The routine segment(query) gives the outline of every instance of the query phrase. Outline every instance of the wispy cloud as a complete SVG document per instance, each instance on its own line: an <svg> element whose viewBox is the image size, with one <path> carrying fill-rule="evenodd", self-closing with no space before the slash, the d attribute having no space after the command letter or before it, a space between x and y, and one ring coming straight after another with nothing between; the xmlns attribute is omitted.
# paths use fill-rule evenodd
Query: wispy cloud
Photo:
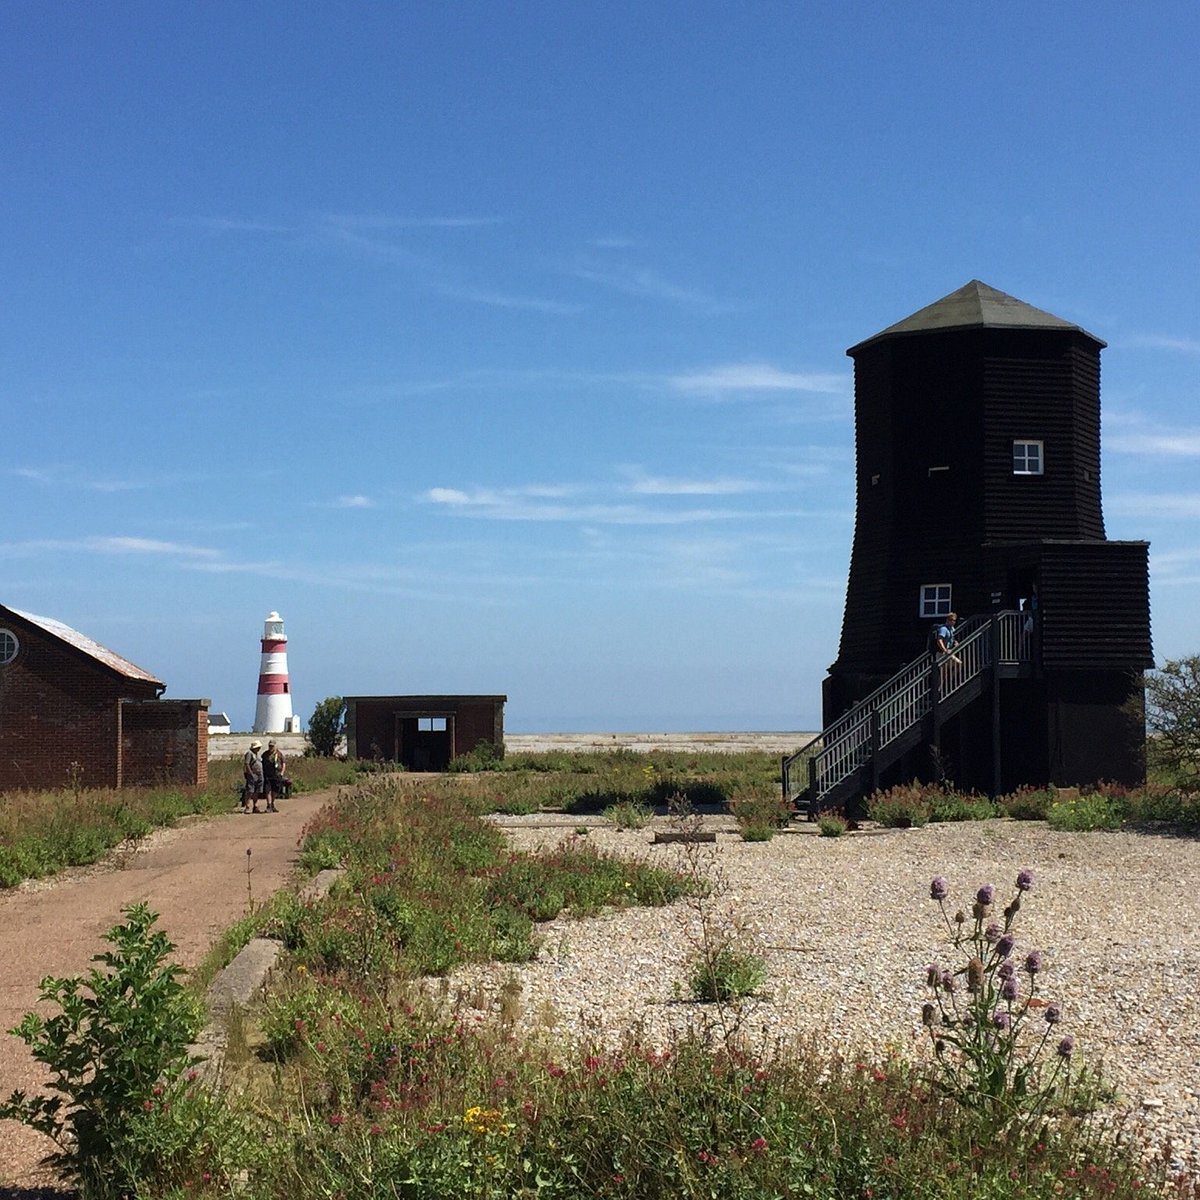
<svg viewBox="0 0 1200 1200"><path fill-rule="evenodd" d="M1119 492L1106 498L1106 508L1123 516L1156 517L1168 519L1200 519L1200 493L1182 493L1164 494Z"/></svg>
<svg viewBox="0 0 1200 1200"><path fill-rule="evenodd" d="M375 507L375 501L371 498L362 494L341 495L332 501L317 506L338 509L369 509Z"/></svg>
<svg viewBox="0 0 1200 1200"><path fill-rule="evenodd" d="M435 215L419 216L376 214L329 213L322 215L321 220L325 224L348 230L427 229L468 229L495 226L507 223L507 218L495 215Z"/></svg>
<svg viewBox="0 0 1200 1200"><path fill-rule="evenodd" d="M608 250L634 249L639 243L633 238L621 236L602 236L591 239L588 244L594 248Z"/></svg>
<svg viewBox="0 0 1200 1200"><path fill-rule="evenodd" d="M14 476L42 486L61 488L68 487L105 493L114 493L143 489L153 486L149 481L143 480L104 478L90 478L75 467L54 465L34 468L13 468L8 472Z"/></svg>
<svg viewBox="0 0 1200 1200"><path fill-rule="evenodd" d="M217 233L257 233L286 234L294 232L294 227L252 218L220 216L181 216L168 218L168 223L175 225L194 227Z"/></svg>
<svg viewBox="0 0 1200 1200"><path fill-rule="evenodd" d="M501 490L477 489L469 491L456 488L430 488L422 497L426 503L445 508L463 516L488 520L547 522L581 522L605 525L675 525L702 521L727 520L746 515L729 510L711 509L656 509L648 506L624 503L580 502L566 503L553 498L533 495L524 490Z"/></svg>
<svg viewBox="0 0 1200 1200"><path fill-rule="evenodd" d="M1103 443L1105 450L1146 456L1172 458L1187 458L1200 457L1200 431L1193 428L1174 428L1147 420L1140 412L1117 409L1107 413Z"/></svg>
<svg viewBox="0 0 1200 1200"><path fill-rule="evenodd" d="M1191 458L1200 457L1200 433L1171 433L1129 432L1106 436L1104 440L1105 449L1127 453L1172 458Z"/></svg>
<svg viewBox="0 0 1200 1200"><path fill-rule="evenodd" d="M632 265L577 264L567 268L567 273L575 278L630 295L667 302L712 313L730 311L734 306L719 300L710 293L675 283L646 268Z"/></svg>
<svg viewBox="0 0 1200 1200"><path fill-rule="evenodd" d="M737 393L751 393L810 392L826 394L842 394L848 390L848 377L829 373L804 373L784 370L766 363L739 363L714 366L705 370L675 375L669 378L669 385L675 390L688 393L721 396Z"/></svg>
<svg viewBox="0 0 1200 1200"><path fill-rule="evenodd" d="M762 490L752 481L729 479L708 480L645 479L609 484L577 485L533 485L503 489L436 486L419 495L418 500L462 517L502 521L573 522L586 526L668 526L707 522L811 518L815 513L800 509L762 510L718 506L682 507L671 502L681 497L704 496L719 498ZM644 502L631 502L625 498L632 494L646 498Z"/></svg>
<svg viewBox="0 0 1200 1200"><path fill-rule="evenodd" d="M494 291L478 287L441 284L435 288L441 294L448 297L499 308L562 315L573 315L584 311L582 305Z"/></svg>
<svg viewBox="0 0 1200 1200"><path fill-rule="evenodd" d="M12 557L23 557L50 552L82 552L123 555L166 556L191 559L218 558L221 551L207 547L132 536L93 536L79 539L40 539L0 543L0 554Z"/></svg>
<svg viewBox="0 0 1200 1200"><path fill-rule="evenodd" d="M647 476L635 474L628 486L630 492L636 495L682 496L709 495L740 495L771 490L772 486L761 481L724 477L712 479L687 479Z"/></svg>
<svg viewBox="0 0 1200 1200"><path fill-rule="evenodd" d="M1190 355L1200 355L1200 339L1157 334L1138 334L1122 340L1123 344L1128 346L1157 349L1162 349Z"/></svg>

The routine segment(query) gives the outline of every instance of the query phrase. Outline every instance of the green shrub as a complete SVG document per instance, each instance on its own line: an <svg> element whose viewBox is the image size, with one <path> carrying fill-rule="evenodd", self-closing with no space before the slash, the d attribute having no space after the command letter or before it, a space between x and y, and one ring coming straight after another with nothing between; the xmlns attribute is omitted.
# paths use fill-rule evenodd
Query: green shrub
<svg viewBox="0 0 1200 1200"><path fill-rule="evenodd" d="M830 812L821 813L817 820L819 835L823 837L839 837L845 834L849 828L849 824L845 816L838 812Z"/></svg>
<svg viewBox="0 0 1200 1200"><path fill-rule="evenodd" d="M1052 788L1038 788L1027 786L1018 789L1000 799L999 804L1001 811L1010 818L1017 820L1045 820L1051 806L1054 802L1056 793Z"/></svg>
<svg viewBox="0 0 1200 1200"><path fill-rule="evenodd" d="M997 813L996 806L986 797L973 794L969 795L953 792L934 792L930 798L931 813L929 818L933 822L952 822L986 820L995 817Z"/></svg>
<svg viewBox="0 0 1200 1200"><path fill-rule="evenodd" d="M314 755L321 757L333 757L344 730L345 705L342 697L332 696L326 698L317 704L310 718L307 732L308 742Z"/></svg>
<svg viewBox="0 0 1200 1200"><path fill-rule="evenodd" d="M693 808L725 806L729 799L729 794L723 784L711 779L689 779L670 776L657 778L647 790L644 797L645 802L655 807L668 807L676 797L683 796Z"/></svg>
<svg viewBox="0 0 1200 1200"><path fill-rule="evenodd" d="M90 1199L159 1193L154 1184L179 1184L190 1167L202 1160L211 1175L223 1159L216 1144L223 1140L232 1151L240 1138L217 1098L197 1090L196 1062L187 1049L202 1025L202 1010L179 979L183 969L166 961L174 947L163 932L152 929L157 918L144 903L124 908L126 921L104 935L113 948L93 958L104 968L93 968L86 977L48 978L41 983L41 1001L59 1006L57 1016L30 1011L13 1031L50 1072L52 1093L29 1097L17 1090L0 1108L0 1119L17 1119L51 1138L59 1148L46 1160Z"/></svg>
<svg viewBox="0 0 1200 1200"><path fill-rule="evenodd" d="M1119 802L1096 793L1087 793L1074 798L1054 801L1047 814L1047 821L1051 828L1061 831L1078 832L1119 829L1123 821L1122 807Z"/></svg>
<svg viewBox="0 0 1200 1200"><path fill-rule="evenodd" d="M653 816L653 811L639 801L630 800L611 805L605 809L603 814L607 820L619 830L639 830L645 827Z"/></svg>
<svg viewBox="0 0 1200 1200"><path fill-rule="evenodd" d="M762 785L737 788L729 804L729 810L736 822L743 839L747 841L769 841L778 830L787 826L793 815L792 807L784 800L779 789Z"/></svg>
<svg viewBox="0 0 1200 1200"><path fill-rule="evenodd" d="M1200 796L1184 793L1174 787L1158 782L1149 782L1134 788L1112 783L1099 783L1094 790L1117 805L1127 823L1142 824L1170 824L1188 830L1200 829Z"/></svg>
<svg viewBox="0 0 1200 1200"><path fill-rule="evenodd" d="M453 773L469 773L496 770L504 761L504 748L502 744L498 746L490 741L485 740L478 743L469 752L458 755L449 762L447 770Z"/></svg>
<svg viewBox="0 0 1200 1200"><path fill-rule="evenodd" d="M869 818L886 827L898 828L923 826L930 820L932 805L929 789L918 783L914 782L907 785L898 785L886 791L875 793L867 799L867 813Z"/></svg>
<svg viewBox="0 0 1200 1200"><path fill-rule="evenodd" d="M711 955L703 956L694 964L689 981L690 994L697 1000L709 1002L726 1002L750 996L761 987L766 977L765 965L759 956L729 943L716 948Z"/></svg>

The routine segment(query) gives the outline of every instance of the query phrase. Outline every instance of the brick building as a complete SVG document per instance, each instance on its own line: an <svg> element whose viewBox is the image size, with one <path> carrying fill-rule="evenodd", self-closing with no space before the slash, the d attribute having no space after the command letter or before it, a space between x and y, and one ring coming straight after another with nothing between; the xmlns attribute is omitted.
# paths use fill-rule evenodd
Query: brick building
<svg viewBox="0 0 1200 1200"><path fill-rule="evenodd" d="M346 712L345 723L348 756L352 758L380 758L401 763L411 771L441 771L456 756L468 753L482 742L489 742L498 747L504 746L504 695L408 695L345 697Z"/></svg>
<svg viewBox="0 0 1200 1200"><path fill-rule="evenodd" d="M79 779L85 787L140 786L167 783L193 785L207 782L208 700L161 700L165 682L63 623L0 605L0 790L64 787L78 763Z"/></svg>

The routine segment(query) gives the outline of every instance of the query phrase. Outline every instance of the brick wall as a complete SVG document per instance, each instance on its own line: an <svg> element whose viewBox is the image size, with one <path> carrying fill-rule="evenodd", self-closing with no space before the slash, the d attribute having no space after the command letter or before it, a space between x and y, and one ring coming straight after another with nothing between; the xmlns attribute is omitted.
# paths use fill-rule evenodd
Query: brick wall
<svg viewBox="0 0 1200 1200"><path fill-rule="evenodd" d="M116 787L122 785L122 723L127 701L153 701L160 685L119 675L87 655L41 629L6 612L3 623L17 634L21 646L14 661L0 666L0 790L59 788L69 785L77 766L78 778L84 787ZM193 758L206 762L207 733L206 714L201 718L198 701L169 703L190 705L191 730L198 730L198 720L205 720L203 739L193 732ZM177 751L172 754L173 763L181 762L183 756Z"/></svg>
<svg viewBox="0 0 1200 1200"><path fill-rule="evenodd" d="M0 789L63 787L69 782L72 763L78 763L83 786L116 786L119 782L119 738L121 690L117 678L73 652L56 639L31 625L19 628L20 650L14 661L0 667Z"/></svg>
<svg viewBox="0 0 1200 1200"><path fill-rule="evenodd" d="M133 700L122 702L122 782L124 786L147 786L171 783L186 785L205 784L207 779L208 700Z"/></svg>

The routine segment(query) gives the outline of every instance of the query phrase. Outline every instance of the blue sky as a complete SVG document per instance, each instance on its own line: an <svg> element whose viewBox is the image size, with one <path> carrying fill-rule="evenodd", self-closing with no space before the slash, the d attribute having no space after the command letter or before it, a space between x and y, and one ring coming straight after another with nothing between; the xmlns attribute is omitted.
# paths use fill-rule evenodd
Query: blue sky
<svg viewBox="0 0 1200 1200"><path fill-rule="evenodd" d="M1199 5L1173 2L883 6L853 3L185 4L158 1L0 6L0 391L1 603L64 620L167 680L169 696L207 696L242 729L252 720L262 618L273 608L286 618L295 706L304 719L330 693L507 692L509 731L816 729L823 673L836 654L853 526L852 375L845 349L976 277L1103 337L1103 480L1108 537L1151 540L1153 622L1158 659L1200 651L1193 596L1200 581L1200 218Z"/></svg>

